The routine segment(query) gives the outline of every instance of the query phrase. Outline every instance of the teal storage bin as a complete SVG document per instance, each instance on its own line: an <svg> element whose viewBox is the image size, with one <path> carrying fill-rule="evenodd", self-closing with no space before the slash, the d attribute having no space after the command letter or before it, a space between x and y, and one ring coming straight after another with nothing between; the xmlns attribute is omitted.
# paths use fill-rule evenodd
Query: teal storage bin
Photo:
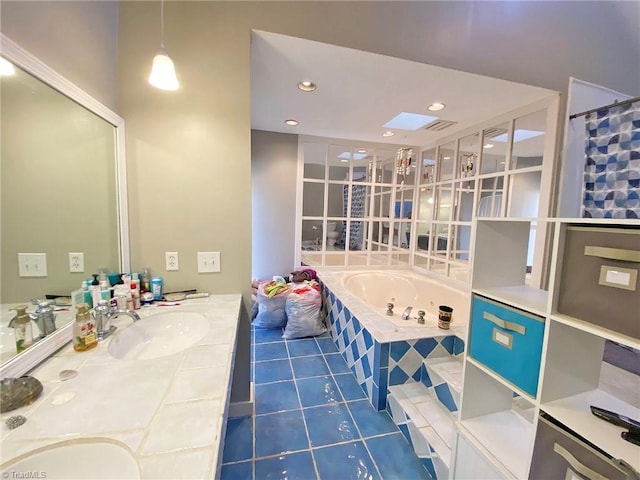
<svg viewBox="0 0 640 480"><path fill-rule="evenodd" d="M536 397L545 325L544 318L474 295L472 307L471 329L469 351L470 356L506 380L532 396Z"/></svg>

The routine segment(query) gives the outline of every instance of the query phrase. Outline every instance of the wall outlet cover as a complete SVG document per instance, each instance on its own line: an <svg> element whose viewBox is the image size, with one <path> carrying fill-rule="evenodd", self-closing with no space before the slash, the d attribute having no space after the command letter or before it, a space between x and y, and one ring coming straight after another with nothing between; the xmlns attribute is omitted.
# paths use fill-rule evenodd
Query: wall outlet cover
<svg viewBox="0 0 640 480"><path fill-rule="evenodd" d="M168 271L178 271L179 269L179 265L178 252L165 252L165 269Z"/></svg>
<svg viewBox="0 0 640 480"><path fill-rule="evenodd" d="M84 256L83 252L69 252L69 273L80 273L84 272Z"/></svg>
<svg viewBox="0 0 640 480"><path fill-rule="evenodd" d="M46 253L18 253L19 271L19 277L47 277Z"/></svg>
<svg viewBox="0 0 640 480"><path fill-rule="evenodd" d="M215 273L220 272L220 252L198 252L197 257L198 273Z"/></svg>

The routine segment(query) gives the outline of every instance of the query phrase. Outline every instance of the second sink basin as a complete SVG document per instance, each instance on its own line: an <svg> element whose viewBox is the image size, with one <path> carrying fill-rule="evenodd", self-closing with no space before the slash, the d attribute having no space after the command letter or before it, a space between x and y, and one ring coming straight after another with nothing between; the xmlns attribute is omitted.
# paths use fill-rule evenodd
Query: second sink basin
<svg viewBox="0 0 640 480"><path fill-rule="evenodd" d="M2 465L3 478L20 478L77 479L91 480L140 479L139 467L132 451L125 444L106 438L96 438L94 439L80 439L65 441L39 448L31 452L22 455ZM30 474L37 474L41 476L13 476L18 473L23 475Z"/></svg>
<svg viewBox="0 0 640 480"><path fill-rule="evenodd" d="M137 359L141 360L158 358L174 354L189 348L203 338L209 329L209 320L201 314L193 312L163 312L145 318L132 324L125 328L116 332L111 339L107 350L111 356L118 359Z"/></svg>

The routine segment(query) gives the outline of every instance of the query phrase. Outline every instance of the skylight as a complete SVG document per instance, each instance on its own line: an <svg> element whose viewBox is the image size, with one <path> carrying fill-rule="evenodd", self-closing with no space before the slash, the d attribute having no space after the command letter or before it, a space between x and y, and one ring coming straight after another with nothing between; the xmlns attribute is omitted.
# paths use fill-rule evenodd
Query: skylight
<svg viewBox="0 0 640 480"><path fill-rule="evenodd" d="M355 160L361 160L369 156L365 153L355 153L351 154L350 152L343 152L337 156L339 157L337 158L344 159L348 159L352 158Z"/></svg>
<svg viewBox="0 0 640 480"><path fill-rule="evenodd" d="M516 129L514 132L514 143L524 140L536 137L544 134L546 132L540 131L529 130L523 129ZM508 142L508 133L504 133L491 138L491 139L495 141L502 142Z"/></svg>
<svg viewBox="0 0 640 480"><path fill-rule="evenodd" d="M382 126L384 127L405 130L416 130L438 119L438 117L412 113L402 112Z"/></svg>

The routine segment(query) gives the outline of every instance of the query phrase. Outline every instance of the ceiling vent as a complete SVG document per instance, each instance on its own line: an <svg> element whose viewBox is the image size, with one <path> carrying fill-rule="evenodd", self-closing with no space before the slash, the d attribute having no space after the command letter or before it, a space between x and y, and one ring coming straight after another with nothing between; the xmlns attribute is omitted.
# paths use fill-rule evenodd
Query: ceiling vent
<svg viewBox="0 0 640 480"><path fill-rule="evenodd" d="M493 128L485 129L483 133L484 133L484 138L493 138L500 135L506 134L508 131L507 129L499 128L495 127L497 128Z"/></svg>
<svg viewBox="0 0 640 480"><path fill-rule="evenodd" d="M424 127L424 130L431 131L441 131L458 123L453 121L439 120L437 120L433 122Z"/></svg>

